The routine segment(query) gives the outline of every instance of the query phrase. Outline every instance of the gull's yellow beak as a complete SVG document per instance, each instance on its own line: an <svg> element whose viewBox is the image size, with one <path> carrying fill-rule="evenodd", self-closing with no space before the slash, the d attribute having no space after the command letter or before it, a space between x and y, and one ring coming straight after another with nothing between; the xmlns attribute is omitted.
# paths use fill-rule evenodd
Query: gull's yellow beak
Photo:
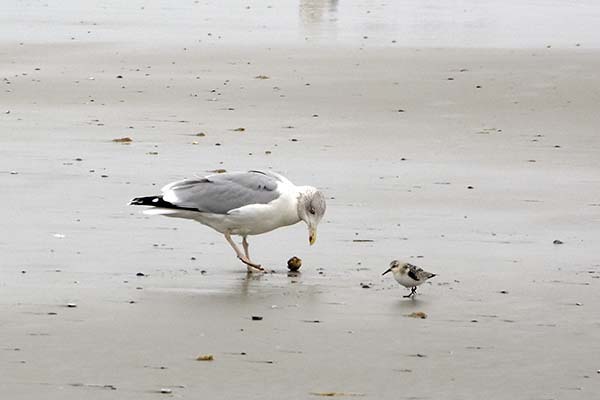
<svg viewBox="0 0 600 400"><path fill-rule="evenodd" d="M313 245L316 241L317 236L317 232L315 228L311 227L309 227L309 241L310 245Z"/></svg>

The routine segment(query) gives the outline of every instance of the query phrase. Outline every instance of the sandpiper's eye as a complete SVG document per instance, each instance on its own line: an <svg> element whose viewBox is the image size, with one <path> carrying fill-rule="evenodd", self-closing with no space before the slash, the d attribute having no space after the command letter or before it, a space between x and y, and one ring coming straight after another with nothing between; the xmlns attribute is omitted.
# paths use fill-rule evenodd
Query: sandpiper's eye
<svg viewBox="0 0 600 400"><path fill-rule="evenodd" d="M309 213L313 215L315 214L315 209L311 207L309 210Z"/></svg>

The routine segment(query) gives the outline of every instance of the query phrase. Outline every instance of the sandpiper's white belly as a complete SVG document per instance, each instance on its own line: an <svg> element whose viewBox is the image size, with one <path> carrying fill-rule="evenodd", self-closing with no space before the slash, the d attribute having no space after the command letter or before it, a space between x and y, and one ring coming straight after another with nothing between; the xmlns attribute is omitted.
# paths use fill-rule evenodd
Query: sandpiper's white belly
<svg viewBox="0 0 600 400"><path fill-rule="evenodd" d="M399 284L405 287L409 288L419 286L424 281L417 281L409 277L407 273L406 273L402 275L395 275L394 277Z"/></svg>

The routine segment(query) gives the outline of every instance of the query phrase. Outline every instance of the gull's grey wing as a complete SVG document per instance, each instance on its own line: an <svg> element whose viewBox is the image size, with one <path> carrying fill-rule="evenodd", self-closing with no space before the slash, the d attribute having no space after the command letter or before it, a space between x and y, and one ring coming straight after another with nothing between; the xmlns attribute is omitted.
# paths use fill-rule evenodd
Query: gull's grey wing
<svg viewBox="0 0 600 400"><path fill-rule="evenodd" d="M169 184L163 188L163 199L178 208L195 209L201 212L206 212L218 214L226 214L231 210L252 204L267 204L280 196L277 190L278 180L277 176L257 171L235 172L211 175L203 178L183 180Z"/></svg>

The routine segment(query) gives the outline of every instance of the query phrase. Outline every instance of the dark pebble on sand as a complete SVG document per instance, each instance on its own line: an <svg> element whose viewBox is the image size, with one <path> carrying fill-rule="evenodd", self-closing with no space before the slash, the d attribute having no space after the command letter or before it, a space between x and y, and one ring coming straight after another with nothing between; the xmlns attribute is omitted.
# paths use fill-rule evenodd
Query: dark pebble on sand
<svg viewBox="0 0 600 400"><path fill-rule="evenodd" d="M253 316L250 318L254 321L259 321L263 320L263 317L261 316Z"/></svg>
<svg viewBox="0 0 600 400"><path fill-rule="evenodd" d="M147 276L142 272L138 272L137 274L136 272L136 276L140 277Z"/></svg>
<svg viewBox="0 0 600 400"><path fill-rule="evenodd" d="M563 244L564 242L560 240L557 239L553 241L553 244L558 245Z"/></svg>

